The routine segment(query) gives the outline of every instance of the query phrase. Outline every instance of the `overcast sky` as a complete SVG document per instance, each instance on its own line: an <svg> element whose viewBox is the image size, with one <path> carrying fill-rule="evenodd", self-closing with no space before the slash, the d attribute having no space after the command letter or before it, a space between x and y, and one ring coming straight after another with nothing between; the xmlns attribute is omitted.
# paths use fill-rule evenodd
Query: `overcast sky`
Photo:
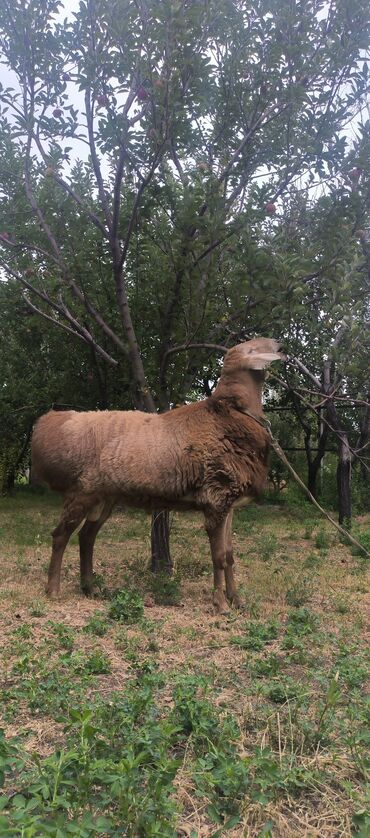
<svg viewBox="0 0 370 838"><path fill-rule="evenodd" d="M89 150L85 144L73 139L68 138L67 145L73 148L71 155L71 162L76 159L88 159ZM70 18L74 12L78 11L79 5L79 0L63 0L58 14L54 19L63 21L66 17ZM17 79L14 73L1 63L0 66L0 83L5 87L12 87L16 89L18 85ZM74 84L67 85L67 91L70 96L69 102L81 112L84 106L83 100L83 96L79 94Z"/></svg>

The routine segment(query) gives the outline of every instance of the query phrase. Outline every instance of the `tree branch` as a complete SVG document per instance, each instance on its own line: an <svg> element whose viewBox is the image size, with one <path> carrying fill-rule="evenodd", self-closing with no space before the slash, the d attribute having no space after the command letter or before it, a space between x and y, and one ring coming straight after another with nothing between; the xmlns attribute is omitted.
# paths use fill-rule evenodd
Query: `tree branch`
<svg viewBox="0 0 370 838"><path fill-rule="evenodd" d="M112 233L112 218L105 190L99 161L96 149L93 122L93 114L90 97L90 90L88 89L85 94L85 102L87 125L91 157L99 194L101 204L108 229L110 234Z"/></svg>
<svg viewBox="0 0 370 838"><path fill-rule="evenodd" d="M108 238L108 232L96 214L91 211L85 204L81 197L57 172L53 172L53 178L56 183L63 188L83 211L97 228L98 228L105 238ZM38 133L33 133L33 138L35 141L38 149L46 165L49 164L48 156L43 147Z"/></svg>
<svg viewBox="0 0 370 838"><path fill-rule="evenodd" d="M9 265L1 262L4 270L8 273L30 292L34 294L51 308L70 322L75 327L71 329L48 315L40 309L33 305L26 296L23 297L29 308L54 324L77 336L81 337L85 342L93 345L96 350L106 361L112 365L117 366L118 362L97 343L89 331L79 323L69 311L64 303L58 304L50 298L47 293L36 288L19 274L12 270Z"/></svg>
<svg viewBox="0 0 370 838"><path fill-rule="evenodd" d="M119 270L121 271L124 265L133 230L141 200L144 191L149 184L164 152L166 143L164 142L155 156L149 171L147 175L141 183L136 196L127 231L122 249L119 265Z"/></svg>

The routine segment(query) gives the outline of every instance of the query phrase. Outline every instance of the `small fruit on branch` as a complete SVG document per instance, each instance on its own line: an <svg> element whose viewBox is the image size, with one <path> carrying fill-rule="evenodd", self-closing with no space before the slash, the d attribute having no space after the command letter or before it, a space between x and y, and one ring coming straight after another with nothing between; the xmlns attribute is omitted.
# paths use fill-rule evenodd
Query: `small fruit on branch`
<svg viewBox="0 0 370 838"><path fill-rule="evenodd" d="M358 167L354 167L353 169L349 171L348 175L350 179L354 181L358 180L362 172L362 169Z"/></svg>
<svg viewBox="0 0 370 838"><path fill-rule="evenodd" d="M148 92L144 86L140 85L136 93L137 97L140 101L144 101L149 98L147 97L149 96Z"/></svg>

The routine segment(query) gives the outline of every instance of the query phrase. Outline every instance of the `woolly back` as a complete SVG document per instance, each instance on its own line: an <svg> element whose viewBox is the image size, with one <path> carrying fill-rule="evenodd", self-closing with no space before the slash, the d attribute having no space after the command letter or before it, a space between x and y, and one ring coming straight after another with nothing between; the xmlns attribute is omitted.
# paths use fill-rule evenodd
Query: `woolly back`
<svg viewBox="0 0 370 838"><path fill-rule="evenodd" d="M284 360L284 355L281 353L278 341L274 339L266 338L256 338L237 345L229 350L225 357L222 370L222 376L229 375L239 369L247 369L262 370L272 362L276 360Z"/></svg>

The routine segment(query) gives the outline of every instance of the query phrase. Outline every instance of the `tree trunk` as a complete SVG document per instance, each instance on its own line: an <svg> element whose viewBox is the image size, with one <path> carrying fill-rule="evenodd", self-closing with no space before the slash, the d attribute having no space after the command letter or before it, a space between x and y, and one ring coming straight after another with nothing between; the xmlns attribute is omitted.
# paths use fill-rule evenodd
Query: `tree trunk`
<svg viewBox="0 0 370 838"><path fill-rule="evenodd" d="M1 461L0 476L0 496L4 496L8 494L7 483L7 467L5 461Z"/></svg>
<svg viewBox="0 0 370 838"><path fill-rule="evenodd" d="M16 473L14 468L10 467L9 468L5 476L4 484L5 490L5 494L8 495L12 494L14 490L15 485Z"/></svg>
<svg viewBox="0 0 370 838"><path fill-rule="evenodd" d="M351 522L351 455L348 446L348 442L346 436L340 440L339 447L339 457L337 471L337 483L339 507L339 524L346 523L349 529Z"/></svg>
<svg viewBox="0 0 370 838"><path fill-rule="evenodd" d="M326 449L328 437L328 429L327 425L323 424L320 417L319 421L318 436L318 447L317 452L314 458L308 456L312 452L306 450L308 463L308 480L307 482L308 488L316 500L317 498L317 479Z"/></svg>
<svg viewBox="0 0 370 838"><path fill-rule="evenodd" d="M316 500L317 498L317 477L319 472L320 466L320 462L313 461L308 461L307 482L307 486L310 492Z"/></svg>
<svg viewBox="0 0 370 838"><path fill-rule="evenodd" d="M337 433L338 439L338 455L337 480L339 522L341 525L345 521L349 529L351 525L351 453L349 447L349 442L347 432L343 428L335 406L333 402L329 402L327 409L328 418L333 429Z"/></svg>
<svg viewBox="0 0 370 838"><path fill-rule="evenodd" d="M347 432L343 427L336 408L334 401L328 399L326 406L327 416L331 427L337 435L338 439L338 451L337 484L338 500L339 524L345 523L348 529L351 527L351 453L349 447L349 442ZM323 391L326 395L330 395L331 387L335 387L334 370L334 366L330 357L324 361L323 370ZM346 327L342 326L339 330L337 335L333 343L333 348L337 348Z"/></svg>
<svg viewBox="0 0 370 838"><path fill-rule="evenodd" d="M136 389L134 397L136 407L149 413L156 413L155 403L148 387L142 359L133 324L123 277L123 272L119 244L117 238L112 252L114 265L114 275L119 309L124 333L128 343L132 374ZM169 550L169 516L168 511L153 511L151 526L151 568L154 573L172 573L173 567Z"/></svg>
<svg viewBox="0 0 370 838"><path fill-rule="evenodd" d="M170 575L173 573L173 563L170 555L169 542L169 514L168 510L155 511L152 514L151 539L151 569L153 573L164 573Z"/></svg>

